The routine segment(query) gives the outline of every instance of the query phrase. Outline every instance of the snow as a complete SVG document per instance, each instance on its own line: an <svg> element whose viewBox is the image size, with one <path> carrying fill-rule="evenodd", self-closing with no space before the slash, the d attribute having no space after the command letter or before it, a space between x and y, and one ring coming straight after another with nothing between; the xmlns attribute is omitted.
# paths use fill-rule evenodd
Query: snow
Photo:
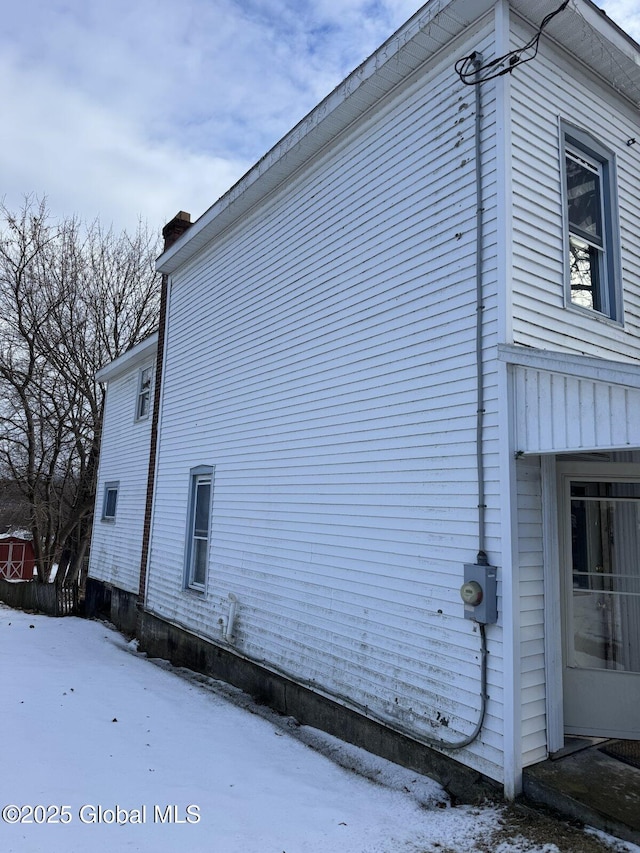
<svg viewBox="0 0 640 853"><path fill-rule="evenodd" d="M57 563L52 564L52 565L49 577L49 583L53 583L55 580L59 566L59 564ZM34 568L34 576L38 576L38 570L36 565Z"/></svg>
<svg viewBox="0 0 640 853"><path fill-rule="evenodd" d="M48 811L22 809L21 815L35 822L13 824L0 820L0 849L5 853L117 853L125 851L212 853L416 853L477 851L476 840L489 838L502 824L499 806L452 808L438 783L257 706L242 693L218 682L149 660L120 635L105 624L70 617L58 619L14 611L0 604L0 712L2 721L0 806L52 806ZM500 853L555 853L555 844L532 845L516 839L499 843ZM161 822L170 814L182 822ZM47 816L55 823L37 823Z"/></svg>
<svg viewBox="0 0 640 853"><path fill-rule="evenodd" d="M0 533L0 539L14 538L21 539L27 541L31 541L33 538L32 534L29 530L23 529L16 529L14 530L10 530L4 533Z"/></svg>

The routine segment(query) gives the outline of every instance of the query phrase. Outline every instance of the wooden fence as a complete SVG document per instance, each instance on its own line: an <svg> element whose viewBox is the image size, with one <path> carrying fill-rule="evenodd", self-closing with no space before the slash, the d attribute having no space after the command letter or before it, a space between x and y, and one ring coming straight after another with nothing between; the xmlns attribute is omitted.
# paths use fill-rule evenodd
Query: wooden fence
<svg viewBox="0 0 640 853"><path fill-rule="evenodd" d="M0 601L16 609L40 612L53 616L63 616L78 613L78 586L57 589L54 583L43 584L36 581L10 581L0 578Z"/></svg>

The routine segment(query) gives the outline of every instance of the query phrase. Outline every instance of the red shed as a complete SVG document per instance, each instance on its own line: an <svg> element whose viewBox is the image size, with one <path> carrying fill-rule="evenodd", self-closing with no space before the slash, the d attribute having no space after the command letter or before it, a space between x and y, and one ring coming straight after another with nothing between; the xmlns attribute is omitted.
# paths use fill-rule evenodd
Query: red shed
<svg viewBox="0 0 640 853"><path fill-rule="evenodd" d="M0 577L10 580L32 580L34 575L35 558L33 546L30 540L11 534L0 535Z"/></svg>

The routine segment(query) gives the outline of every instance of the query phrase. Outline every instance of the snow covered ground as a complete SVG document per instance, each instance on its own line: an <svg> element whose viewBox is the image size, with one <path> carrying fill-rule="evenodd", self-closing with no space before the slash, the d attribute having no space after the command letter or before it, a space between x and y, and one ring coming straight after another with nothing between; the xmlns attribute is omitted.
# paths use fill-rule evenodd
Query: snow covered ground
<svg viewBox="0 0 640 853"><path fill-rule="evenodd" d="M212 853L454 853L479 850L497 853L640 850L612 840L494 806L452 808L439 784L252 704L248 698L224 685L147 660L119 634L103 624L70 617L59 619L16 612L0 604L0 810L0 852L8 853L118 853L125 851Z"/></svg>

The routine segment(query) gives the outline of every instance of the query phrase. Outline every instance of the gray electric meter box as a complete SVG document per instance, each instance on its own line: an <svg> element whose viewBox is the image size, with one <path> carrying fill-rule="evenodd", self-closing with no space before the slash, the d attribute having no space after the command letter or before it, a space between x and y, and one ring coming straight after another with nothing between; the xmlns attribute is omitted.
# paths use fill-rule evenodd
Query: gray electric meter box
<svg viewBox="0 0 640 853"><path fill-rule="evenodd" d="M497 572L496 567L488 565L470 564L464 564L464 583L460 591L464 604L464 617L483 624L494 624L497 620Z"/></svg>

